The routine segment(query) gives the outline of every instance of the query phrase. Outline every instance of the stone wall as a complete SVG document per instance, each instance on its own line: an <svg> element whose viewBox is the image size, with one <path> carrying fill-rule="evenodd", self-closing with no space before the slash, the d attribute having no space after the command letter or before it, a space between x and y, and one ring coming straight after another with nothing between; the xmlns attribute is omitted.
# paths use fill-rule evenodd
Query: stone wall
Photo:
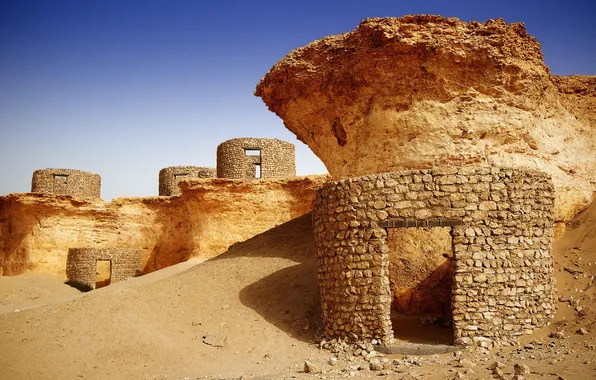
<svg viewBox="0 0 596 380"><path fill-rule="evenodd" d="M97 267L96 262L99 260L107 260L111 262L111 271L110 282L113 283L125 280L141 273L142 267L142 250L130 248L70 248L68 252L66 271L67 277L70 283L88 288L94 289L96 285L96 273Z"/></svg>
<svg viewBox="0 0 596 380"><path fill-rule="evenodd" d="M31 192L38 193L46 193L60 195L67 195L84 198L100 198L101 180L100 176L97 174L71 169L61 169L49 168L34 171L32 179L32 183Z"/></svg>
<svg viewBox="0 0 596 380"><path fill-rule="evenodd" d="M341 337L356 341L377 339L389 343L393 337L390 315L391 295L388 274L389 267L386 223L390 220L402 221L407 220L438 221L452 218L462 224L451 227L453 250L453 285L451 301L455 344L467 345L483 339L498 341L502 338L531 333L533 329L544 326L554 314L554 279L552 257L553 217L553 186L549 175L529 170L480 167L404 171L365 176L328 183L317 191L313 212L316 248L318 259L324 333L329 338Z"/></svg>
<svg viewBox="0 0 596 380"><path fill-rule="evenodd" d="M217 177L222 178L244 179L253 178L278 178L293 177L296 175L295 166L295 148L293 144L281 140L268 138L236 138L221 143L217 148ZM246 150L258 150L261 154L253 154ZM260 173L256 172L256 165L260 165Z"/></svg>
<svg viewBox="0 0 596 380"><path fill-rule="evenodd" d="M179 195L182 194L178 185L180 181L205 178L212 178L216 177L216 169L212 168L191 166L176 166L172 167L168 167L159 171L159 196L170 196Z"/></svg>

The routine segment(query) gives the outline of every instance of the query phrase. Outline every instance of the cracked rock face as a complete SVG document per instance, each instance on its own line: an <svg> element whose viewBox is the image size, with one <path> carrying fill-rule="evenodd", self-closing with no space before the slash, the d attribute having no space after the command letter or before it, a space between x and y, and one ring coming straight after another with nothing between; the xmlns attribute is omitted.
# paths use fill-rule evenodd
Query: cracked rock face
<svg viewBox="0 0 596 380"><path fill-rule="evenodd" d="M595 80L588 76L574 80L553 76L544 64L539 44L520 23L507 24L501 20L490 20L485 23L469 22L437 16L419 15L400 18L377 18L364 20L353 32L323 38L293 51L276 64L259 83L255 92L300 140L306 143L325 164L334 179L374 173L435 167L476 165L480 164L538 169L551 174L557 190L555 206L557 220L566 221L588 205L595 191L596 169Z"/></svg>

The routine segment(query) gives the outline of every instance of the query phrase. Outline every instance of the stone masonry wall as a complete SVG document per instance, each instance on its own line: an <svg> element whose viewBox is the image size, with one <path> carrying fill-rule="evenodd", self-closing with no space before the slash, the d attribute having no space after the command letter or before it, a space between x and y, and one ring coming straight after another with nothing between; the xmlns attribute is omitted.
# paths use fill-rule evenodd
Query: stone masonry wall
<svg viewBox="0 0 596 380"><path fill-rule="evenodd" d="M466 345L486 339L493 340L525 334L548 323L555 311L554 302L555 293L552 254L554 187L549 176L540 172L527 170L480 167L404 171L365 176L328 183L317 191L313 213L324 331L328 338L347 338L354 341L378 339L386 343L393 338L390 316L391 298L388 275L387 229L381 223L390 219L405 220L435 220L447 218L461 220L463 224L451 227L454 257L452 304L455 344Z"/></svg>
<svg viewBox="0 0 596 380"><path fill-rule="evenodd" d="M61 169L49 168L34 171L32 179L32 185L31 192L38 193L45 193L61 195L67 195L90 199L100 198L101 182L101 177L97 174L71 169Z"/></svg>
<svg viewBox="0 0 596 380"><path fill-rule="evenodd" d="M295 166L295 148L293 144L281 140L268 138L236 138L221 143L217 148L217 177L239 179L256 177L256 165L260 164L260 178L278 178L293 177L296 175ZM247 155L246 150L260 150L260 155Z"/></svg>
<svg viewBox="0 0 596 380"><path fill-rule="evenodd" d="M81 285L94 290L96 283L96 272L97 268L96 263L99 260L107 260L111 261L111 283L122 281L141 273L142 267L142 249L126 248L70 248L68 252L66 271L68 280L74 284Z"/></svg>
<svg viewBox="0 0 596 380"><path fill-rule="evenodd" d="M179 195L182 194L178 185L180 181L205 178L216 178L216 169L212 168L191 166L176 166L172 167L168 167L159 171L159 196L170 196Z"/></svg>

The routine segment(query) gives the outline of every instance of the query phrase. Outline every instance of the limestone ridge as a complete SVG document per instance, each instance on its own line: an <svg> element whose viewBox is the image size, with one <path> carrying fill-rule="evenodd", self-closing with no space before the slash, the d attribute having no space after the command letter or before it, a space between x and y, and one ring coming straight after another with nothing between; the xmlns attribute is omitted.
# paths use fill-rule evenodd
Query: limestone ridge
<svg viewBox="0 0 596 380"><path fill-rule="evenodd" d="M556 188L555 215L557 221L567 221L589 204L595 191L596 163L594 79L582 77L573 81L551 75L536 39L528 34L523 23L508 24L500 19L480 23L427 15L416 15L399 18L373 18L364 20L354 31L321 39L293 51L273 66L257 86L255 94L284 121L285 125L323 161L334 178L347 178L366 174L449 166L483 165L537 169L551 174Z"/></svg>

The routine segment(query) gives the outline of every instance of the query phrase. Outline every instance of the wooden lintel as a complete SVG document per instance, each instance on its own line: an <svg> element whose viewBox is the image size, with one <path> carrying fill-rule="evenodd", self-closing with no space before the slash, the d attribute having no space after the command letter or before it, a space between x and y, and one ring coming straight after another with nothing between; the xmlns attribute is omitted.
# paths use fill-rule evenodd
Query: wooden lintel
<svg viewBox="0 0 596 380"><path fill-rule="evenodd" d="M432 227L442 227L462 225L463 221L459 219L442 219L391 219L381 222L381 227L386 228L409 228Z"/></svg>

